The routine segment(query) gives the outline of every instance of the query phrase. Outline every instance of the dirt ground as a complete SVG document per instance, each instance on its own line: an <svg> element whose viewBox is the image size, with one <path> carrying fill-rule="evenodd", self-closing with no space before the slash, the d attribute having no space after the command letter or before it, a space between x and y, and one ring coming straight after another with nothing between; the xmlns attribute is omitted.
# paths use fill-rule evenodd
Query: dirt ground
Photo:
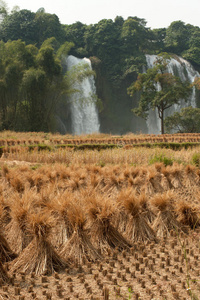
<svg viewBox="0 0 200 300"><path fill-rule="evenodd" d="M107 299L142 299L146 300L155 299L186 299L199 299L190 297L190 292L200 296L200 231L195 230L188 235L177 236L173 231L172 236L161 240L157 243L138 244L134 244L130 252L124 252L113 251L102 261L94 263L88 263L68 269L61 273L55 273L51 276L44 275L40 276L20 274L10 274L10 284L5 284L1 283L0 292L0 299L16 299L20 300L25 299Z"/></svg>

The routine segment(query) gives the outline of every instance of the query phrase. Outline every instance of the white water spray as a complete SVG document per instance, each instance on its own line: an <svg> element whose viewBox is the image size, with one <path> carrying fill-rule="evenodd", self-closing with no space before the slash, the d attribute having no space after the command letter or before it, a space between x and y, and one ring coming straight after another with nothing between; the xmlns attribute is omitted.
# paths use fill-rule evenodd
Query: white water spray
<svg viewBox="0 0 200 300"><path fill-rule="evenodd" d="M175 58L171 58L169 61L167 68L167 72L180 77L181 80L184 81L188 80L191 84L194 81L195 77L200 77L200 74L196 71L195 70L190 63L182 58L177 56L175 60ZM156 111L151 110L149 113L149 116L147 121L148 133L153 134L160 134L161 132L161 127L160 120ZM166 116L170 114L170 115L174 113L176 111L180 111L181 108L188 106L196 107L196 100L195 87L193 87L192 94L189 99L187 103L183 100L180 105L174 105L166 111ZM157 60L157 56L155 55L146 55L147 67L152 69L155 65L155 61ZM157 86L158 90L160 89L159 85Z"/></svg>
<svg viewBox="0 0 200 300"><path fill-rule="evenodd" d="M93 95L96 95L96 90L95 85L94 76L90 76L85 78L80 82L75 82L73 85L73 89L78 91L70 95L70 102L72 121L72 133L78 135L83 134L88 134L92 133L99 132L100 125L99 122L97 109L95 104L93 100ZM88 64L91 69L92 69L90 60L86 58L80 59L71 55L67 57L67 66L68 70L72 70L74 66Z"/></svg>

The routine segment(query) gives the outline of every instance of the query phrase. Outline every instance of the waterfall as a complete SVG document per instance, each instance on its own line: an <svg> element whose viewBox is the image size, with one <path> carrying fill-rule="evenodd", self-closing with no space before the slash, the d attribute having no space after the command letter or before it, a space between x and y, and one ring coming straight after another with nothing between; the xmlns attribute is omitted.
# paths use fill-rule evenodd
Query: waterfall
<svg viewBox="0 0 200 300"><path fill-rule="evenodd" d="M188 80L191 84L194 81L195 77L200 77L200 74L196 71L195 70L189 62L180 57L176 56L176 58L171 58L167 66L167 72L180 77L181 80L184 81ZM149 116L147 121L148 133L156 134L160 134L161 133L161 129L160 120L158 116L156 111L151 110L149 113ZM196 107L196 100L195 87L193 87L192 94L189 99L187 103L183 100L181 104L179 105L174 105L166 111L166 116L173 114L176 111L180 111L181 108L188 106ZM158 56L154 55L146 55L146 59L147 65L148 68L152 68L155 66L155 62ZM159 84L157 87L159 91Z"/></svg>
<svg viewBox="0 0 200 300"><path fill-rule="evenodd" d="M95 85L94 76L89 76L85 78L80 82L76 81L73 85L72 89L73 88L75 92L71 94L70 99L70 105L72 120L72 133L78 135L83 134L88 134L96 132L99 132L99 128L100 126L99 122L97 109L94 100L94 95L96 95L96 90ZM67 57L67 70L72 71L75 67L87 64L91 70L92 69L90 60L86 58L80 59L71 55Z"/></svg>

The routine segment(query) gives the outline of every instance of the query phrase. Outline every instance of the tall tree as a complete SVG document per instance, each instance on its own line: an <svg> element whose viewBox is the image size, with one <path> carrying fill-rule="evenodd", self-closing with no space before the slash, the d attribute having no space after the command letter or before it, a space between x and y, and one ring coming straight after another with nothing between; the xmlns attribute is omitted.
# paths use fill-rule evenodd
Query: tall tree
<svg viewBox="0 0 200 300"><path fill-rule="evenodd" d="M191 91L191 85L187 82L182 82L179 77L177 77L167 72L166 68L168 63L167 59L159 56L154 67L150 69L148 69L146 73L140 73L137 79L128 89L128 93L131 97L135 92L140 91L141 93L139 103L137 108L133 109L133 112L138 116L142 117L146 119L148 115L150 109L157 110L159 117L161 121L161 133L164 134L164 114L165 110L169 108L175 104L179 104L184 99L186 102Z"/></svg>
<svg viewBox="0 0 200 300"><path fill-rule="evenodd" d="M183 51L189 48L190 32L184 22L180 21L175 21L170 24L166 31L165 44L167 51L170 52L180 55Z"/></svg>
<svg viewBox="0 0 200 300"><path fill-rule="evenodd" d="M145 27L146 25L146 20L135 17L129 17L123 24L121 32L121 38L123 41L124 47L124 51L132 55L136 53L141 50L146 49L148 44L149 30Z"/></svg>
<svg viewBox="0 0 200 300"><path fill-rule="evenodd" d="M69 88L69 83L66 79L61 63L64 56L66 56L72 45L67 42L57 49L58 44L54 37L45 41L39 50L35 45L27 45L20 40L4 42L0 41L0 129L21 130L42 131L49 131L51 128L51 121L54 116L55 107L60 100L63 94L68 92Z"/></svg>
<svg viewBox="0 0 200 300"><path fill-rule="evenodd" d="M35 37L37 36L37 29L36 24L34 20L36 14L26 9L18 11L14 11L10 14L5 17L0 25L0 37L5 43L9 40L16 40L20 39L26 42L27 44L32 43L36 43L37 41Z"/></svg>

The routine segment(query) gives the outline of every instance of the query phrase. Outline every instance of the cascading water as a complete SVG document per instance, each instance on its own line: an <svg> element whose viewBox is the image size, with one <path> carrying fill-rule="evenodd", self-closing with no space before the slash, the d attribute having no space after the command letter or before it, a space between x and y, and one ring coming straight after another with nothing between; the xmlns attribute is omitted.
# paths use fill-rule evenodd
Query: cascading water
<svg viewBox="0 0 200 300"><path fill-rule="evenodd" d="M195 70L190 63L182 58L177 56L175 60L175 58L171 58L169 61L167 68L167 72L180 77L182 81L186 81L187 80L191 83L194 81L195 77L200 77L200 74L196 71ZM148 133L153 134L159 134L161 133L161 129L160 120L155 110L151 110L149 113L149 116L147 121ZM183 100L181 104L182 105L174 105L166 111L166 116L172 114L176 111L178 111L182 108L188 106L196 107L196 101L195 88L193 87L192 95L189 98L187 103ZM148 68L152 68L156 65L154 64L157 59L157 55L146 55L147 66ZM159 91L159 84L157 87Z"/></svg>
<svg viewBox="0 0 200 300"><path fill-rule="evenodd" d="M95 81L93 75L85 78L80 82L75 82L73 85L73 89L77 91L70 96L70 104L72 120L72 133L79 135L83 133L88 134L98 132L100 127L97 109L95 104L93 100L93 95L96 95ZM71 55L67 57L67 68L70 72L75 66L81 65L88 64L90 69L92 69L90 60L86 58L80 59Z"/></svg>

